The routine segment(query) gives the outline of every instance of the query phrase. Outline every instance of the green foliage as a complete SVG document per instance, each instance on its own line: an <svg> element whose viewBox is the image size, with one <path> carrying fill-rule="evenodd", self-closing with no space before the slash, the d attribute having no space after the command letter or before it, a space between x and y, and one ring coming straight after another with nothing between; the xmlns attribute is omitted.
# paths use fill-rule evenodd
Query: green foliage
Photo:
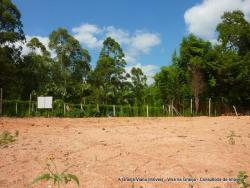
<svg viewBox="0 0 250 188"><path fill-rule="evenodd" d="M124 91L125 86L128 75L125 75L125 67L126 63L124 59L124 54L119 44L112 38L108 37L103 43L103 47L100 54L96 67L91 77L91 81L94 87L95 86L94 91L97 103L106 104L114 104L118 103L120 97Z"/></svg>
<svg viewBox="0 0 250 188"><path fill-rule="evenodd" d="M217 30L219 34L218 39L221 41L223 46L227 49L231 49L239 52L240 55L243 55L250 51L250 25L245 18L245 17L244 13L238 10L231 12L225 12L223 16L222 17L222 22L217 26Z"/></svg>
<svg viewBox="0 0 250 188"><path fill-rule="evenodd" d="M1 133L0 138L0 147L5 147L9 144L15 142L17 137L19 136L19 131L16 130L14 135L13 135L8 131L3 131L5 132Z"/></svg>
<svg viewBox="0 0 250 188"><path fill-rule="evenodd" d="M143 73L143 71L139 68L135 68L134 66L131 70L131 75L132 87L132 91L134 95L135 101L136 99L135 103L138 105L142 105L144 101L145 91L147 84L146 85L147 78Z"/></svg>
<svg viewBox="0 0 250 188"><path fill-rule="evenodd" d="M242 188L246 188L250 187L250 184L247 183L247 180L248 176L245 171L240 171L237 177L238 178L237 182L241 187Z"/></svg>
<svg viewBox="0 0 250 188"><path fill-rule="evenodd" d="M1 0L0 3L0 13L1 11L0 18L0 23L1 27L0 32L0 42L1 46L7 43L9 43L13 44L18 41L21 41L25 39L25 36L22 29L21 14L17 8L11 1L12 0Z"/></svg>
<svg viewBox="0 0 250 188"><path fill-rule="evenodd" d="M50 56L50 54L47 50L45 46L40 42L38 38L35 37L33 38L27 43L27 47L28 47L32 50L32 54L33 52L34 54L36 49L40 49L43 54L43 56Z"/></svg>
<svg viewBox="0 0 250 188"><path fill-rule="evenodd" d="M18 89L20 88L18 80L18 73L17 75L18 70L17 65L21 60L20 56L21 52L21 47L17 47L14 45L18 42L22 43L25 39L24 33L22 29L23 26L21 20L21 15L19 11L15 5L9 0L0 0L0 57L0 86L4 89L6 96L13 97L17 97Z"/></svg>
<svg viewBox="0 0 250 188"><path fill-rule="evenodd" d="M90 67L91 57L87 49L82 48L79 41L64 28L53 30L49 37L49 48L55 52L56 57L52 57L45 45L37 38L33 38L26 44L30 51L27 55L21 55L21 48L17 48L14 44L22 42L26 39L22 29L21 14L15 5L9 0L0 0L0 73L0 85L4 92L4 99L28 100L32 93L32 101L38 96L49 95L68 103L82 104L87 107L79 110L79 106L73 106L67 115L75 117L90 116L107 116L109 105L125 105L120 111L123 117L129 114L144 114L144 105L156 106L167 105L173 101L174 105L177 109L183 108L183 114L188 114L187 105L181 103L185 100L194 99L194 108L197 115L204 113L201 102L210 97L215 102L221 102L227 105L240 107L244 111L249 110L250 101L250 24L241 11L225 12L217 27L218 37L218 42L215 46L210 42L191 34L184 37L180 44L180 48L174 51L171 65L161 67L160 72L154 76L155 82L148 87L146 83L146 76L141 69L133 67L130 73L125 71L126 64L124 52L119 43L110 37L106 38L95 67ZM23 110L19 110L23 113L16 113L13 106L15 104L12 100L9 104L13 109L7 108L4 112L9 115L23 116L28 114ZM58 105L53 113L58 116L63 116L62 106ZM96 107L89 107L93 104L106 105L100 112ZM128 106L135 106L129 110Z"/></svg>
<svg viewBox="0 0 250 188"><path fill-rule="evenodd" d="M32 181L31 186L34 184L38 183L40 181L52 181L55 186L56 184L58 188L60 188L61 184L67 184L72 181L74 181L77 185L79 188L80 184L78 177L76 175L69 173L68 172L68 171L71 166L67 168L63 171L60 173L58 172L57 167L54 161L54 159L55 158L51 157L48 159L47 168L48 172L38 176Z"/></svg>

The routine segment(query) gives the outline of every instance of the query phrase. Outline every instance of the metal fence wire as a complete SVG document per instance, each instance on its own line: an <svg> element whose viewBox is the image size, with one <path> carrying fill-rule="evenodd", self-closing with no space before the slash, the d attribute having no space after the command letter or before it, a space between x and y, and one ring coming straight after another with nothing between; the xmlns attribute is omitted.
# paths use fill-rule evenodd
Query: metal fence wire
<svg viewBox="0 0 250 188"><path fill-rule="evenodd" d="M184 100L180 102L171 102L167 104L159 106L147 105L138 106L124 105L111 105L89 104L80 104L66 103L61 100L57 100L53 101L53 109L38 109L36 101L5 100L3 100L2 107L2 116L27 117L34 117L38 116L51 117L104 117L155 117L178 116L209 116L232 115L236 115L236 113L233 106L227 105L220 102L213 102L208 100L204 101L200 101L199 108L197 112L196 111L194 100ZM244 109L246 108L236 107L237 111L237 115L248 115L250 110Z"/></svg>

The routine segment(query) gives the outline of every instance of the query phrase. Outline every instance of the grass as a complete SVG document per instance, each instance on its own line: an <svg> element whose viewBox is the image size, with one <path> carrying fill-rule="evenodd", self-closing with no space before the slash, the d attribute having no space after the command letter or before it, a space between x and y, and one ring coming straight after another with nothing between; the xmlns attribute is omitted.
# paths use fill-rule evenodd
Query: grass
<svg viewBox="0 0 250 188"><path fill-rule="evenodd" d="M246 179L247 181L248 176L245 171L240 171L237 177L238 178L237 182L241 187L242 188L246 188L250 187L250 186L247 182Z"/></svg>
<svg viewBox="0 0 250 188"><path fill-rule="evenodd" d="M230 135L227 136L229 144L234 145L235 145L235 139L233 138L237 137L241 137L238 135L236 135L234 131L231 131Z"/></svg>
<svg viewBox="0 0 250 188"><path fill-rule="evenodd" d="M19 131L16 130L15 134L13 135L8 131L4 131L0 136L0 147L8 147L8 145L16 141L18 136L19 136Z"/></svg>
<svg viewBox="0 0 250 188"><path fill-rule="evenodd" d="M58 187L59 188L61 187L61 184L67 184L72 181L74 181L77 185L79 188L80 184L78 177L76 175L69 173L68 172L69 168L70 168L75 165L73 165L68 167L64 170L62 172L58 172L57 167L54 161L54 157L53 156L49 156L51 157L48 157L47 168L48 172L42 174L36 177L32 182L30 187L35 184L39 182L40 181L52 181L54 185Z"/></svg>

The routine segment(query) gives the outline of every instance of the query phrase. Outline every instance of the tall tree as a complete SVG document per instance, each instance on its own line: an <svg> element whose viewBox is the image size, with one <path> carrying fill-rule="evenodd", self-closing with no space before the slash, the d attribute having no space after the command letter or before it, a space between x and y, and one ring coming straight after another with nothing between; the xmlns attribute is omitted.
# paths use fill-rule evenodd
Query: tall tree
<svg viewBox="0 0 250 188"><path fill-rule="evenodd" d="M27 43L27 47L29 47L30 48L32 53L34 53L38 50L39 50L43 53L41 54L45 56L50 56L50 54L42 42L40 42L38 38L34 37Z"/></svg>
<svg viewBox="0 0 250 188"><path fill-rule="evenodd" d="M18 81L16 73L17 72L16 65L20 60L21 48L18 48L14 45L18 42L22 42L26 39L22 28L23 26L21 20L21 15L19 11L15 5L9 0L0 0L0 71L0 84L4 89L6 96L11 97L12 95L19 96L17 91L19 87Z"/></svg>
<svg viewBox="0 0 250 188"><path fill-rule="evenodd" d="M204 70L206 66L207 57L207 53L211 50L211 43L195 36L191 33L190 35L182 40L180 51L180 67L181 67L188 72L189 76L190 83L192 90L193 95L195 99L195 103L196 113L198 113L199 109L199 99L201 95L205 90L207 85L206 83L205 76L205 72Z"/></svg>
<svg viewBox="0 0 250 188"><path fill-rule="evenodd" d="M227 103L231 104L244 106L246 107L250 105L250 95L249 97L250 90L249 86L250 78L250 65L249 61L250 53L250 23L246 20L243 12L236 10L238 11L226 12L222 15L222 21L217 27L218 35L218 39L221 43L221 47L218 55L216 61L220 66L217 70L221 88L220 91L222 91L221 96L223 96Z"/></svg>
<svg viewBox="0 0 250 188"><path fill-rule="evenodd" d="M134 96L136 100L137 105L142 105L145 98L145 90L147 85L146 83L147 79L146 75L144 75L143 71L139 68L133 67L131 70L131 74L132 88L133 88L132 90L134 94Z"/></svg>
<svg viewBox="0 0 250 188"><path fill-rule="evenodd" d="M52 60L49 53L44 45L37 38L33 38L25 45L31 50L28 54L23 56L23 59L17 67L19 71L18 72L19 78L20 76L20 81L22 85L22 89L20 93L22 99L28 99L30 94L34 93L42 95L46 94L46 89L45 91L46 86L51 80L50 76L51 74L50 70L52 64ZM40 49L42 53L39 52Z"/></svg>
<svg viewBox="0 0 250 188"><path fill-rule="evenodd" d="M108 103L117 103L121 89L123 84L126 79L125 68L126 63L124 59L124 54L121 47L120 46L115 40L110 37L108 37L103 43L103 47L100 54L93 76L93 80L96 86L96 89L100 91L96 93L99 95L97 97L99 102L107 104Z"/></svg>
<svg viewBox="0 0 250 188"><path fill-rule="evenodd" d="M222 17L222 22L217 26L218 36L219 41L221 41L224 48L231 49L238 51L240 55L243 55L247 53L250 49L250 24L245 18L245 16L243 12L239 10L235 11L229 12L224 13Z"/></svg>
<svg viewBox="0 0 250 188"><path fill-rule="evenodd" d="M61 96L65 99L73 98L76 97L74 93L75 87L78 87L81 82L86 81L90 70L90 62L91 58L87 50L81 48L80 43L74 37L70 35L66 29L60 28L51 33L49 37L50 41L49 43L49 47L56 52L57 56L57 60L54 66L53 70L53 74L55 77L55 85L60 86L60 89L55 89L58 91L62 91ZM63 79L63 84L62 82Z"/></svg>

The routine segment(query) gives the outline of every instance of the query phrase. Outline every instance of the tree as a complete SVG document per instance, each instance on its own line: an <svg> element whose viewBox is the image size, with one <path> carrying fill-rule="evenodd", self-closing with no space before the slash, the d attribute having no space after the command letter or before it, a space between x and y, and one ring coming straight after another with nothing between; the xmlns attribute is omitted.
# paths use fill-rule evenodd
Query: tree
<svg viewBox="0 0 250 188"><path fill-rule="evenodd" d="M217 69L217 75L219 83L218 82L219 86L218 90L221 91L220 95L228 104L239 105L247 107L250 103L250 99L249 95L250 91L249 85L250 75L250 64L249 60L250 48L250 23L246 20L243 12L236 10L238 11L226 12L222 17L222 22L218 24L217 28L218 34L218 39L221 43L221 47L217 47L217 57L215 61L219 65Z"/></svg>
<svg viewBox="0 0 250 188"><path fill-rule="evenodd" d="M144 75L143 71L139 68L133 67L131 70L131 76L132 86L132 90L134 94L134 96L138 105L142 105L145 97L145 89L147 85L146 83L147 79L146 75Z"/></svg>
<svg viewBox="0 0 250 188"><path fill-rule="evenodd" d="M1 47L6 45L10 46L10 43L14 49L14 44L17 42L25 40L25 36L23 31L22 28L23 26L21 20L21 14L17 8L11 1L12 0L0 0L0 13L1 11L0 18L0 41Z"/></svg>
<svg viewBox="0 0 250 188"><path fill-rule="evenodd" d="M222 21L219 25L218 23L217 29L216 29L219 34L218 36L218 40L222 42L223 47L227 49L232 49L239 52L240 55L245 55L250 49L250 25L244 17L245 17L243 12L238 10L237 11L227 12L224 13L222 17Z"/></svg>
<svg viewBox="0 0 250 188"><path fill-rule="evenodd" d="M195 99L195 103L196 113L198 113L199 109L199 99L201 95L205 91L207 86L205 78L205 70L207 59L207 55L211 49L211 43L195 36L191 33L190 35L182 40L180 51L180 64L179 62L180 67L187 71L189 75L189 79L193 95L194 95Z"/></svg>
<svg viewBox="0 0 250 188"><path fill-rule="evenodd" d="M52 85L60 86L61 89L57 90L62 91L61 95L64 99L68 99L79 98L80 96L76 94L75 90L78 90L79 95L79 89L82 82L86 82L87 77L88 79L90 68L91 70L90 63L91 57L86 49L82 49L79 42L74 37L70 35L66 29L60 28L51 33L49 37L50 41L48 46L55 51L57 55L57 60L54 65L53 72L55 84ZM61 83L63 79L64 83Z"/></svg>
<svg viewBox="0 0 250 188"><path fill-rule="evenodd" d="M38 38L35 37L33 38L27 43L27 48L28 46L31 50L33 54L34 52L35 54L36 50L41 50L41 51L44 57L45 56L50 56L50 54L47 50L45 46L40 42Z"/></svg>
<svg viewBox="0 0 250 188"><path fill-rule="evenodd" d="M117 103L118 99L120 95L120 92L124 83L126 80L125 67L126 63L124 59L124 54L121 47L120 46L115 40L110 37L108 37L103 43L103 47L100 54L97 64L92 77L93 77L93 81L96 87L100 91L96 93L98 94L97 99L99 102L107 104L108 103Z"/></svg>
<svg viewBox="0 0 250 188"><path fill-rule="evenodd" d="M45 46L36 38L32 38L26 45L31 51L26 55L23 56L23 60L18 64L18 76L19 76L22 87L21 92L20 90L21 98L26 99L28 99L30 94L32 93L36 93L38 95L42 95L46 94L46 89L45 91L46 86L51 80L50 76L51 74L52 59L50 58L50 54L47 50ZM40 48L42 54L38 52Z"/></svg>
<svg viewBox="0 0 250 188"><path fill-rule="evenodd" d="M21 47L18 48L14 45L18 42L22 42L26 39L22 28L23 26L21 20L21 15L19 11L15 5L9 0L0 0L0 71L0 85L4 88L5 96L12 97L10 96L17 97L18 95L18 89L20 85L16 76L17 71L16 66L21 60L20 57L21 51Z"/></svg>

